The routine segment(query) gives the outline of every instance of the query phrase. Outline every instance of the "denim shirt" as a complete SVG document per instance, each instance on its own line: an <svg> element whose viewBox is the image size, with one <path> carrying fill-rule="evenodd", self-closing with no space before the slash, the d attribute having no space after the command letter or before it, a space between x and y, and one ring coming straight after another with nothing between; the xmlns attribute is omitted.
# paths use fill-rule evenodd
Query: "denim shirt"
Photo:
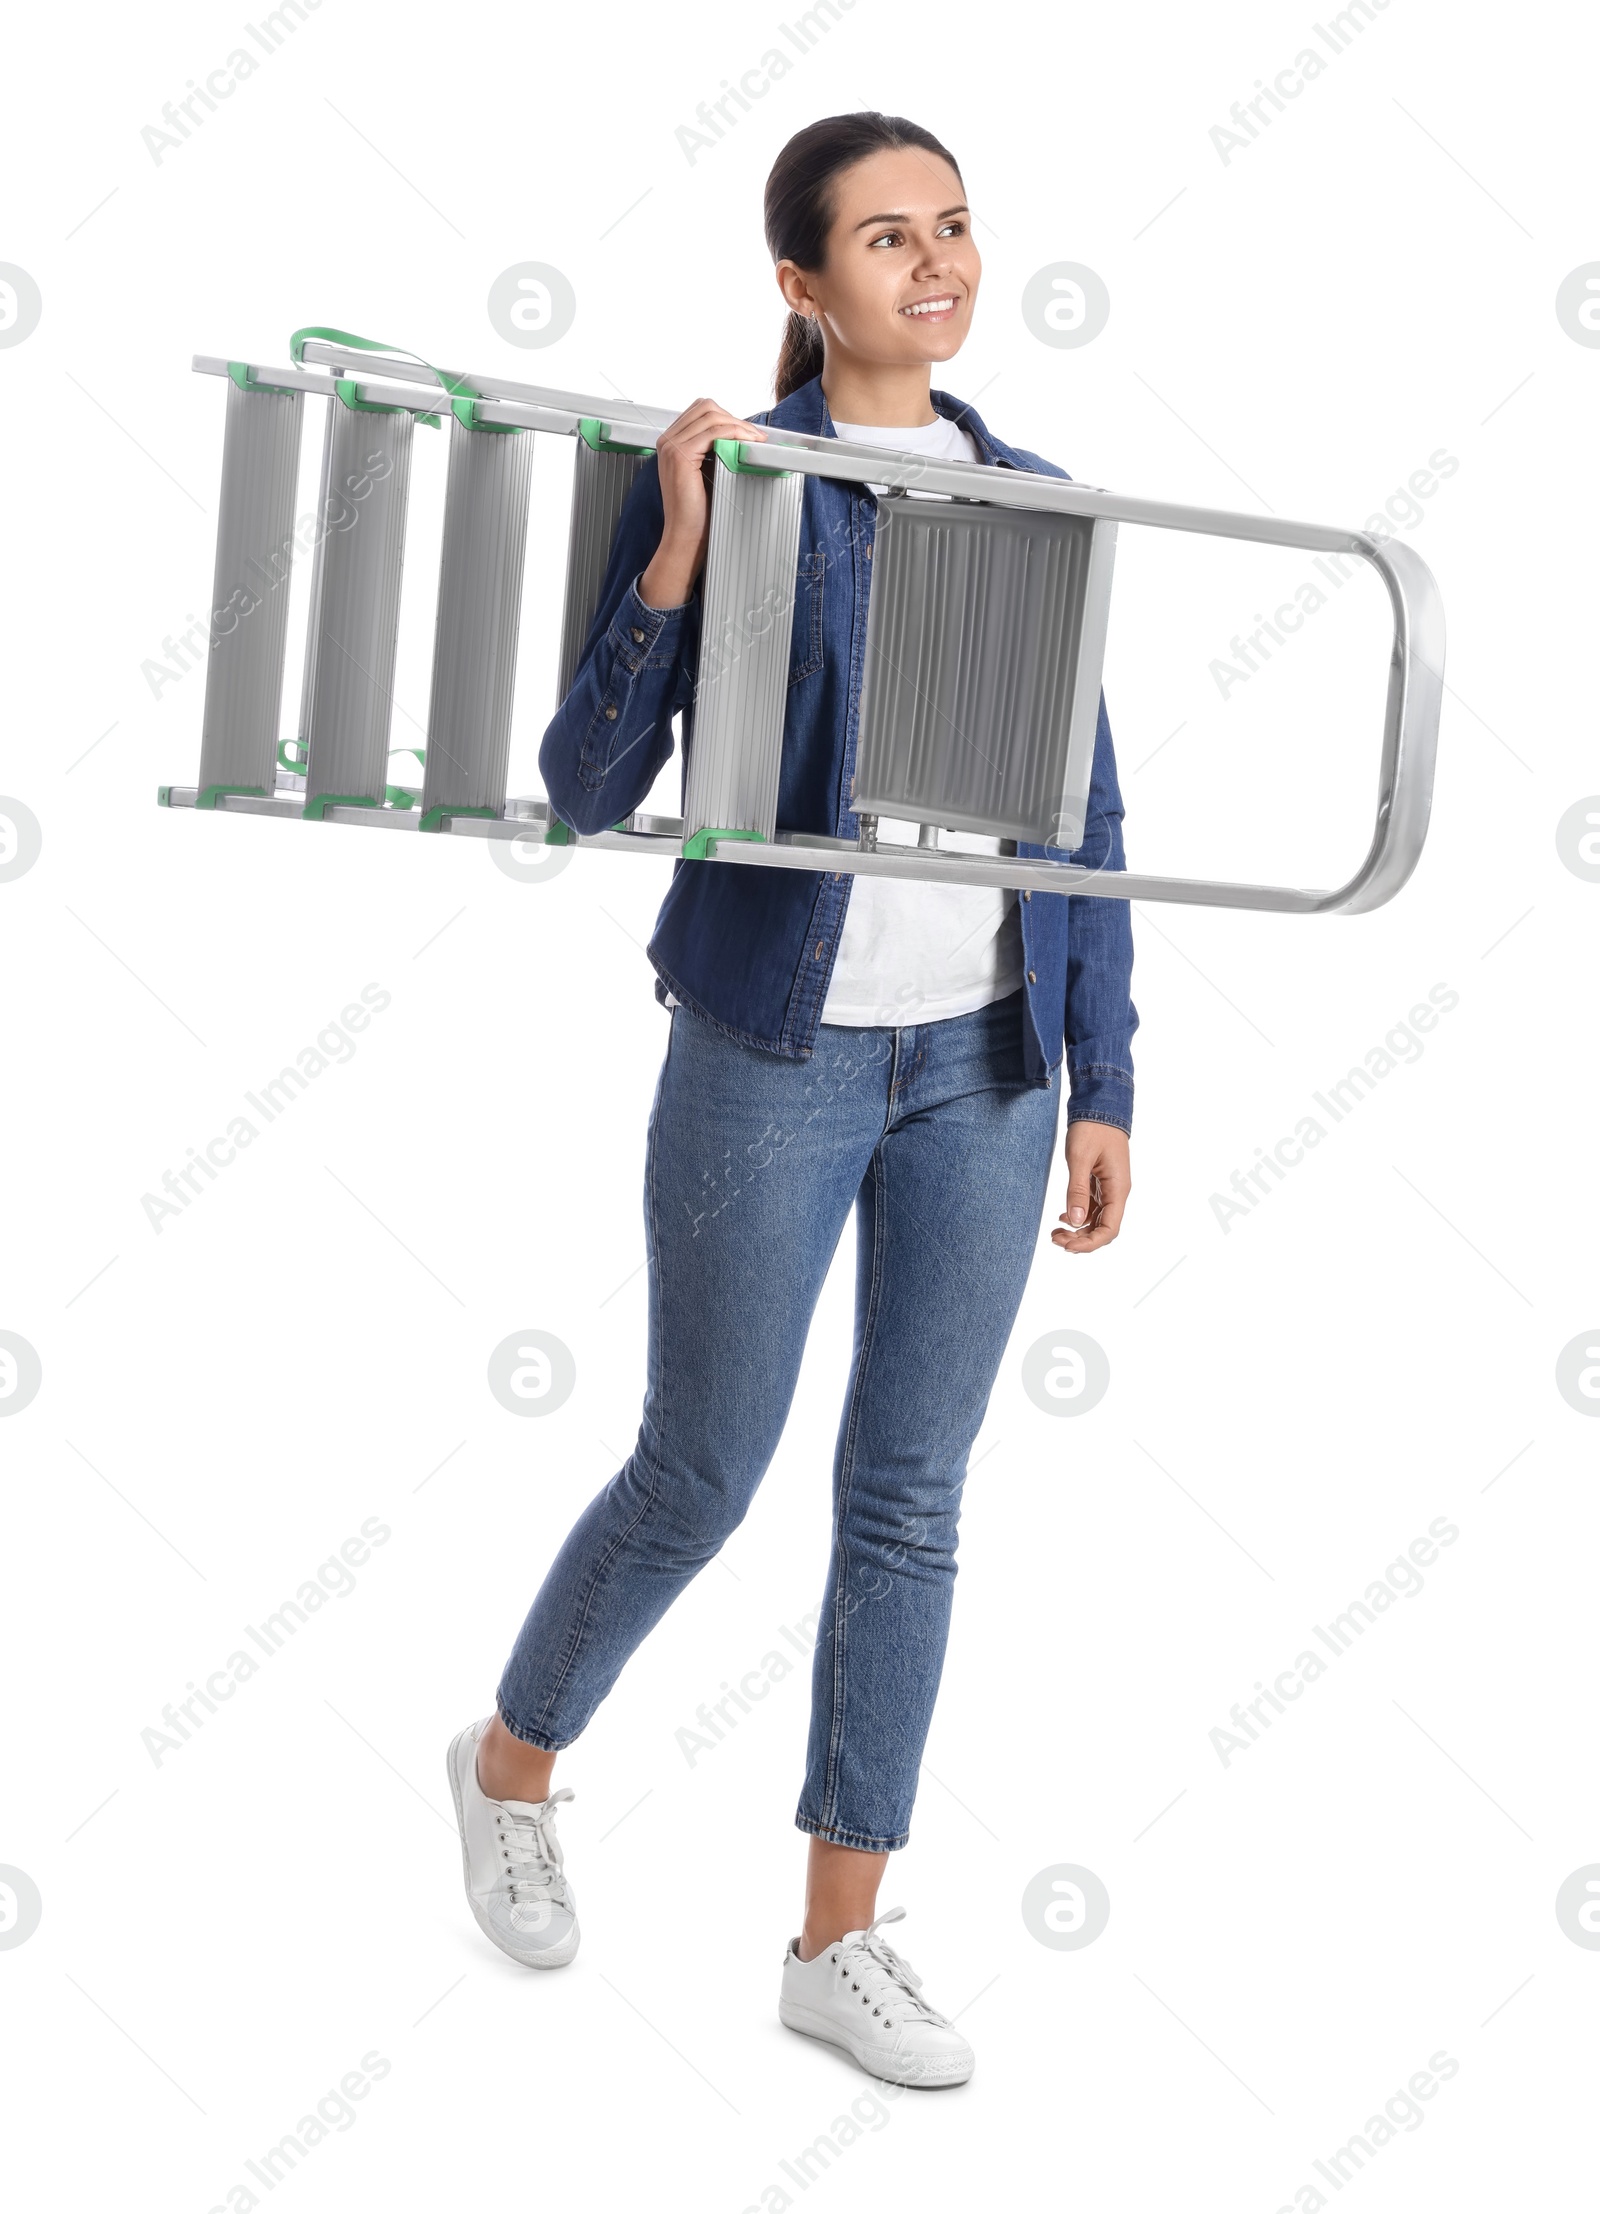
<svg viewBox="0 0 1600 2214"><path fill-rule="evenodd" d="M637 589L662 535L664 516L657 461L644 461L625 501L575 680L542 739L538 762L554 813L581 836L606 830L643 803L673 749L673 714L681 714L685 755L691 747L704 571L687 602L666 609L647 606ZM657 973L656 998L668 993L745 1043L800 1061L811 1057L854 880L850 873L733 866L679 859L646 951ZM860 826L848 798L854 767L877 501L864 484L809 476L805 479L776 827L855 840ZM1042 892L1018 894L1025 970L1023 1044L1027 1082L1048 1086L1064 1058L1070 1086L1068 1116L1132 1129L1132 1037L1139 1019L1130 997L1133 934L1126 900ZM1065 858L1092 867L1124 868L1121 796L1102 694L1083 844ZM1064 477L1064 469L993 437L971 406L933 389L931 405L972 434L984 463ZM818 376L749 421L825 436L837 436ZM1018 842L1019 857L1060 860L1061 851Z"/></svg>

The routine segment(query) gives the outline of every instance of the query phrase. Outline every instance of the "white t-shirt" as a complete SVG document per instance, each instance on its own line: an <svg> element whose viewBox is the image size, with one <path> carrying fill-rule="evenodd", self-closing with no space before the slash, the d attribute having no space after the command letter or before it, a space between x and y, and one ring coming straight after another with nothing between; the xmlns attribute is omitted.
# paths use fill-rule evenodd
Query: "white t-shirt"
<svg viewBox="0 0 1600 2214"><path fill-rule="evenodd" d="M849 1026L900 1026L962 1015L1007 995L1023 984L1023 956L1016 893L1010 890L930 883L859 873L854 878L821 1022ZM975 442L960 426L941 415L925 427L833 423L837 437L960 462L982 459ZM946 850L998 854L999 838L946 829L939 840ZM915 846L919 825L882 817L878 831L882 841Z"/></svg>

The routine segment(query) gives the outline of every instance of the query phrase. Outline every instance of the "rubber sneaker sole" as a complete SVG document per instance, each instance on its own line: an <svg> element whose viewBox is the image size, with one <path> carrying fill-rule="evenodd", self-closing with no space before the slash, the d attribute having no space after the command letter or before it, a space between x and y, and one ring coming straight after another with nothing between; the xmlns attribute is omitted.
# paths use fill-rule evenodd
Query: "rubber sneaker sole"
<svg viewBox="0 0 1600 2214"><path fill-rule="evenodd" d="M852 2035L830 2017L782 1997L777 2006L782 2025L846 2051L866 2073L911 2087L944 2088L967 2082L974 2071L975 2055L927 2058L883 2052L865 2039Z"/></svg>

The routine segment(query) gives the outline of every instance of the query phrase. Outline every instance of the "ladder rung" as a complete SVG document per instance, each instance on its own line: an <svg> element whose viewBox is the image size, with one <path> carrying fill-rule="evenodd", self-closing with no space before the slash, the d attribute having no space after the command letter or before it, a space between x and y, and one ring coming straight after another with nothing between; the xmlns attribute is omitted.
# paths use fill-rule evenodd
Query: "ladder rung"
<svg viewBox="0 0 1600 2214"><path fill-rule="evenodd" d="M273 790L288 622L288 579L294 556L294 510L303 410L301 395L248 388L234 380L228 386L220 504L211 609L212 645L208 656L200 767L201 792Z"/></svg>
<svg viewBox="0 0 1600 2214"><path fill-rule="evenodd" d="M331 795L381 803L386 789L405 534L414 424L408 411L377 413L340 401L331 403L325 432L319 514L322 531L315 548L300 724L308 806Z"/></svg>
<svg viewBox="0 0 1600 2214"><path fill-rule="evenodd" d="M708 827L752 833L766 841L774 836L795 596L804 480L798 474L771 475L730 468L720 454L715 462L694 707L694 725L685 781L684 820L687 840Z"/></svg>
<svg viewBox="0 0 1600 2214"><path fill-rule="evenodd" d="M590 629L622 507L643 463L644 456L596 449L580 436L576 443L568 554L556 696L558 705L572 687Z"/></svg>
<svg viewBox="0 0 1600 2214"><path fill-rule="evenodd" d="M523 574L528 527L533 437L527 433L468 429L453 415L448 418L450 440L421 825L433 830L443 813L499 813L505 800Z"/></svg>

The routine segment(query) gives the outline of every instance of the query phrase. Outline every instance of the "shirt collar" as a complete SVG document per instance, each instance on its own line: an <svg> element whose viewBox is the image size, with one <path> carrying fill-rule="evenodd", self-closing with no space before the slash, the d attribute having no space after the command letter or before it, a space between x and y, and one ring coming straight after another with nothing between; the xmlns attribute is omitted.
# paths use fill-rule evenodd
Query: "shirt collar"
<svg viewBox="0 0 1600 2214"><path fill-rule="evenodd" d="M837 436L818 374L800 386L763 415L774 426L822 436ZM986 464L1018 466L1013 450L992 435L972 405L938 388L930 389L930 401L939 415L956 422L972 435Z"/></svg>

